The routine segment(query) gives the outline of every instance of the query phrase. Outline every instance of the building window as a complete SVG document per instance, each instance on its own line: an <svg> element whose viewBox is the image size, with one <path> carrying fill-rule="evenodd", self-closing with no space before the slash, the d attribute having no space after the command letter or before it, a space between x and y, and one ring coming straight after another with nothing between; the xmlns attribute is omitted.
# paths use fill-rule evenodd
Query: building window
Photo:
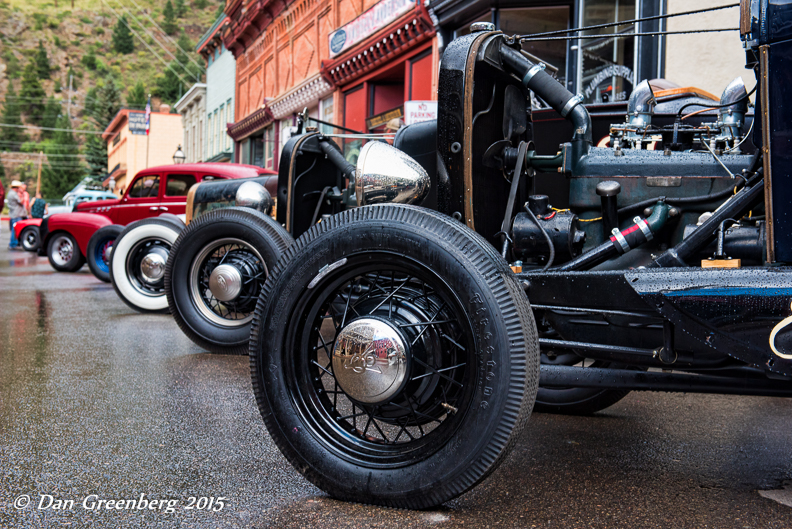
<svg viewBox="0 0 792 529"><path fill-rule="evenodd" d="M292 130L292 124L293 120L290 118L288 118L280 121L280 144L278 149L278 153L280 153L283 147L288 140L291 136Z"/></svg>
<svg viewBox="0 0 792 529"><path fill-rule="evenodd" d="M502 9L498 10L498 28L508 35L517 34L523 35L548 32L568 29L570 21L570 10L569 6L551 7L541 7ZM532 41L524 42L522 46L524 50L541 59L552 69L557 70L556 77L561 83L566 85L567 57L567 41L562 39L557 41Z"/></svg>
<svg viewBox="0 0 792 529"><path fill-rule="evenodd" d="M275 129L274 125L269 125L264 130L263 143L264 141L264 163L263 167L270 169L274 169L275 137L274 133Z"/></svg>
<svg viewBox="0 0 792 529"><path fill-rule="evenodd" d="M626 100L631 93L635 79L636 38L622 38L587 39L579 41L582 53L578 55L578 74L577 92L583 94L585 103L617 101ZM611 23L636 18L636 2L615 2L611 0L581 0L581 25L585 26ZM634 33L634 26L629 24L620 26L604 28L582 32L587 35L622 33Z"/></svg>
<svg viewBox="0 0 792 529"><path fill-rule="evenodd" d="M263 133L256 137L251 138L251 158L250 163L255 166L262 167L264 166L264 137Z"/></svg>
<svg viewBox="0 0 792 529"><path fill-rule="evenodd" d="M213 153L212 134L213 117L211 113L209 113L207 118L208 122L207 146L207 158L211 157Z"/></svg>
<svg viewBox="0 0 792 529"><path fill-rule="evenodd" d="M332 95L320 101L319 111L319 119L328 123L334 123L334 110L333 97ZM319 124L319 130L324 134L331 134L335 132L335 128L329 125Z"/></svg>
<svg viewBox="0 0 792 529"><path fill-rule="evenodd" d="M523 49L546 63L549 71L572 92L582 94L586 103L609 102L628 99L636 79L663 77L663 39L654 37L636 37L613 38L604 37L594 39L531 41L523 41ZM526 35L600 24L606 24L662 14L666 3L653 0L555 0L548 5L536 4L524 7L494 8L473 17L449 34L450 39L469 34L469 26L475 22L491 22L507 35ZM628 24L587 31L583 35L629 34L638 31L650 32L660 30L660 22L643 22L637 26ZM524 5L532 2L518 0L508 3L513 6L519 2ZM543 105L542 101L536 100L535 104Z"/></svg>
<svg viewBox="0 0 792 529"><path fill-rule="evenodd" d="M202 153L204 149L203 147L203 120L199 121L198 134L198 150L199 148ZM202 158L199 157L198 154L199 151L196 151L196 161L201 161Z"/></svg>
<svg viewBox="0 0 792 529"><path fill-rule="evenodd" d="M250 146L251 140L247 139L240 142L240 154L239 159L242 164L250 164Z"/></svg>
<svg viewBox="0 0 792 529"><path fill-rule="evenodd" d="M214 153L215 155L219 153L221 149L220 143L219 132L219 122L222 117L222 106L219 111L215 109L214 117L215 125L213 130L214 140Z"/></svg>
<svg viewBox="0 0 792 529"><path fill-rule="evenodd" d="M228 99L226 106L226 123L233 123L234 119L232 101L231 99ZM226 132L225 136L226 148L227 152L231 150L231 139Z"/></svg>

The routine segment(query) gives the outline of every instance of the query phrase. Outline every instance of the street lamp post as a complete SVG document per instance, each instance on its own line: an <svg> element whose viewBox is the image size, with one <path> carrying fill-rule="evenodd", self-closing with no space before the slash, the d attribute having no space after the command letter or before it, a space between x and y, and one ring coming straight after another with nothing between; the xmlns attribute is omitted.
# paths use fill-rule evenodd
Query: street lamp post
<svg viewBox="0 0 792 529"><path fill-rule="evenodd" d="M179 164L184 163L184 162L186 158L181 146L182 145L178 145L177 149L173 156L173 160L175 164Z"/></svg>

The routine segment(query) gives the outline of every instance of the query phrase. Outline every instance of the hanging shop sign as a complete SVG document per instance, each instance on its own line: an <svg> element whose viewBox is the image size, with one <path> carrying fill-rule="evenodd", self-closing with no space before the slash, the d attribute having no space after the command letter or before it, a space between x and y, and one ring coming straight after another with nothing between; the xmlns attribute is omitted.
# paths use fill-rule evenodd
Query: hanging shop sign
<svg viewBox="0 0 792 529"><path fill-rule="evenodd" d="M129 112L128 117L128 121L129 129L131 134L142 135L146 135L146 127L145 112Z"/></svg>
<svg viewBox="0 0 792 529"><path fill-rule="evenodd" d="M369 130L385 124L389 122L390 120L403 117L402 107L397 108L366 119L366 123Z"/></svg>
<svg viewBox="0 0 792 529"><path fill-rule="evenodd" d="M417 5L415 0L383 0L349 23L329 35L330 58L332 58L386 26Z"/></svg>
<svg viewBox="0 0 792 529"><path fill-rule="evenodd" d="M438 105L437 101L422 101L406 101L404 105L404 120L406 125L410 125L415 123L437 119L437 111Z"/></svg>

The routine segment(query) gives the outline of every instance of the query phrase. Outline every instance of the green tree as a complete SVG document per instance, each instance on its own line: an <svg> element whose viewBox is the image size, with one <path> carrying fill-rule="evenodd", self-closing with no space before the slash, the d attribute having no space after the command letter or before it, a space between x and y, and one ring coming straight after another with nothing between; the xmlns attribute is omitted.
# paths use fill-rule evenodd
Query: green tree
<svg viewBox="0 0 792 529"><path fill-rule="evenodd" d="M85 143L84 147L89 173L92 176L99 177L104 176L107 172L107 164L108 160L107 151L107 145L100 135L91 134Z"/></svg>
<svg viewBox="0 0 792 529"><path fill-rule="evenodd" d="M163 11L163 15L164 17L162 27L165 32L169 35L173 35L177 31L178 27L176 23L175 16L175 12L171 0L167 0L166 4Z"/></svg>
<svg viewBox="0 0 792 529"><path fill-rule="evenodd" d="M0 161L0 184L1 184L6 188L8 187L8 183L6 180L6 175L4 167L1 160Z"/></svg>
<svg viewBox="0 0 792 529"><path fill-rule="evenodd" d="M156 86L154 93L165 102L171 104L176 102L184 92L184 84L181 78L173 72L179 68L175 61L172 61L169 68L165 69L164 74L156 77Z"/></svg>
<svg viewBox="0 0 792 529"><path fill-rule="evenodd" d="M194 46L190 39L186 34L182 34L177 41L178 48L175 55L175 60L186 66L188 72L190 81L196 80L200 80L205 71L204 66L197 66L195 63L191 62L187 55L182 50L188 51L193 50ZM180 74L184 71L182 68L176 65ZM197 63L202 64L202 60L197 61ZM199 55L195 54L193 55L196 57Z"/></svg>
<svg viewBox="0 0 792 529"><path fill-rule="evenodd" d="M96 87L91 87L86 94L85 98L84 107L84 117L93 117L94 113L94 109L96 105L98 98L97 91Z"/></svg>
<svg viewBox="0 0 792 529"><path fill-rule="evenodd" d="M10 82L3 107L2 119L2 123L10 125L22 125L21 114L21 106L13 85L14 84ZM23 128L11 127L0 127L0 138L2 150L18 150L21 144L28 140Z"/></svg>
<svg viewBox="0 0 792 529"><path fill-rule="evenodd" d="M20 76L21 68L18 60L14 52L10 49L5 49L2 54L2 58L6 65L6 76L10 79L15 79Z"/></svg>
<svg viewBox="0 0 792 529"><path fill-rule="evenodd" d="M44 106L44 99L46 95L38 77L37 66L35 61L31 61L26 67L23 75L20 96L25 102L26 113L32 122L38 124L42 118Z"/></svg>
<svg viewBox="0 0 792 529"><path fill-rule="evenodd" d="M130 54L134 49L134 45L133 36L127 24L125 16L122 16L114 27L112 36L113 48L116 52L123 54Z"/></svg>
<svg viewBox="0 0 792 529"><path fill-rule="evenodd" d="M86 54L81 57L81 62L84 66L90 70L96 70L97 65L95 53L93 49L89 49L89 50Z"/></svg>
<svg viewBox="0 0 792 529"><path fill-rule="evenodd" d="M64 115L57 120L58 128L66 130L56 132L52 143L44 147L47 155L47 163L42 172L42 194L46 197L61 197L76 185L85 175L85 169L75 155L79 154L79 145L71 130L72 124L68 116Z"/></svg>
<svg viewBox="0 0 792 529"><path fill-rule="evenodd" d="M93 111L93 117L94 121L100 130L104 130L122 107L121 100L121 93L113 79L109 79L104 85L97 90L97 96Z"/></svg>
<svg viewBox="0 0 792 529"><path fill-rule="evenodd" d="M52 128L56 128L57 122L63 110L59 101L55 100L53 97L49 97L44 108L43 114L40 125L43 127ZM49 139L54 137L54 131L42 130L41 135L43 139Z"/></svg>
<svg viewBox="0 0 792 529"><path fill-rule="evenodd" d="M175 13L176 17L181 18L186 14L186 6L184 0L175 0Z"/></svg>
<svg viewBox="0 0 792 529"><path fill-rule="evenodd" d="M46 49L44 48L41 40L39 40L37 51L36 49L35 61L39 79L49 79L51 70L49 60Z"/></svg>
<svg viewBox="0 0 792 529"><path fill-rule="evenodd" d="M142 81L138 80L132 89L130 89L127 94L126 105L133 108L141 108L145 107L147 100L145 88Z"/></svg>

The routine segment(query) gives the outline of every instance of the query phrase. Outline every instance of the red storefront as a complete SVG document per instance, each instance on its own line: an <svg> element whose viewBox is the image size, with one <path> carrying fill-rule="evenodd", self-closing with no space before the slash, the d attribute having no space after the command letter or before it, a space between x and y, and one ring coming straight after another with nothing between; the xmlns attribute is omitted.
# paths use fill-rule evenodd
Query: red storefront
<svg viewBox="0 0 792 529"><path fill-rule="evenodd" d="M388 122L404 115L404 102L436 100L439 59L433 24L424 6L411 0L384 0L328 36L331 58L322 62L321 72L327 81L336 87L336 124L363 133L384 132ZM345 153L349 158L359 146L359 142L345 142Z"/></svg>

